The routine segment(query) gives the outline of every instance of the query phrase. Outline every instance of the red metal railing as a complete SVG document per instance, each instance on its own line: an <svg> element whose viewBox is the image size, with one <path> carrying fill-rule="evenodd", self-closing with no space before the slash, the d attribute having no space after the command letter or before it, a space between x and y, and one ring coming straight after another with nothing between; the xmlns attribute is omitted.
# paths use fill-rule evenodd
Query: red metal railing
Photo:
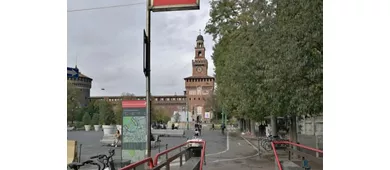
<svg viewBox="0 0 390 170"><path fill-rule="evenodd" d="M189 141L183 144L176 146L164 151L159 153L155 155L154 160L154 166L157 166L159 157L163 155L167 154L172 151L189 144L192 143L200 143L202 144L201 159L200 165L200 170L202 170L205 158L205 155L206 143L203 139L202 141Z"/></svg>
<svg viewBox="0 0 390 170"><path fill-rule="evenodd" d="M278 156L276 151L275 144L287 144L303 148L309 150L321 153L323 153L323 151L318 149L314 148L299 144L288 141L272 141L271 144L275 157L275 159L277 163L279 170L282 170L282 167Z"/></svg>
<svg viewBox="0 0 390 170"><path fill-rule="evenodd" d="M150 169L154 167L153 163L153 159L151 157L147 157L149 158L146 158L142 160L131 164L119 169L120 170L130 170L135 168L146 163L149 163L149 167Z"/></svg>

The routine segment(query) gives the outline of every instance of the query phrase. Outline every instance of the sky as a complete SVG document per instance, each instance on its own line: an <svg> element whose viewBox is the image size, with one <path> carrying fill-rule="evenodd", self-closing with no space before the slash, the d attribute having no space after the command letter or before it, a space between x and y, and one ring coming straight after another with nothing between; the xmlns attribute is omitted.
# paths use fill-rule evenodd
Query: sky
<svg viewBox="0 0 390 170"><path fill-rule="evenodd" d="M146 5L145 0L67 0L67 9L70 10L120 5L125 4L139 4L131 6L67 13L67 67L74 67L76 63L81 73L93 79L91 91L91 96L118 96L125 92L132 93L136 95L145 95L145 78L143 72L143 30L146 24ZM208 74L212 76L214 73L214 66L211 58L213 43L211 35L205 35L203 30L209 18L209 14L210 6L208 0L201 0L200 10L179 11L169 12L152 12L151 21L151 91L152 95L183 95L184 87L184 77L191 76L192 72L192 60L195 56L194 48L200 28L204 37L206 50L206 57L209 62Z"/></svg>

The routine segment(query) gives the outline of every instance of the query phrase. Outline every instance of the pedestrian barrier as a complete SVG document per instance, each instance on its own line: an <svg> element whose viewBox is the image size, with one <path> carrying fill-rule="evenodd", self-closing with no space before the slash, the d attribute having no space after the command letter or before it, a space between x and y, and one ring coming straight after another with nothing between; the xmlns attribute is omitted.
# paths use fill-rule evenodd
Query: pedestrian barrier
<svg viewBox="0 0 390 170"><path fill-rule="evenodd" d="M275 157L275 160L277 164L279 170L283 170L283 167L277 153L275 145L278 144L287 144L298 147L313 151L324 154L323 153L323 151L318 149L295 143L288 141L272 141L271 144ZM289 147L289 160L291 160L291 152L296 153L294 154L305 156L303 157L309 158L315 162L321 164L322 164L322 159L319 159L314 156L311 155L303 152L301 152L297 150L291 149L291 147Z"/></svg>
<svg viewBox="0 0 390 170"><path fill-rule="evenodd" d="M154 168L153 161L154 160L150 157L148 157L142 160L131 164L119 169L120 170L131 170L135 169L141 165L145 165L143 164L148 163L148 167L151 169Z"/></svg>
<svg viewBox="0 0 390 170"><path fill-rule="evenodd" d="M148 168L151 170L159 170L165 166L168 170L170 167L170 163L175 160L175 159L180 158L180 169L197 169L202 170L204 164L205 165L206 164L205 159L205 155L206 143L204 140L200 141L191 141L191 140L184 143L182 144L171 148L159 153L155 155L153 160L151 157L150 157L126 166L120 169L121 170L132 170L146 163L148 163ZM202 144L200 157L195 156L191 154L194 148L200 148L196 146L193 146L193 144ZM168 153L169 153L178 149L179 149L179 153L176 154L168 158ZM159 158L164 155L166 156L166 160L159 162ZM183 166L183 154L185 157L186 161ZM182 150L183 147L189 147L187 148Z"/></svg>

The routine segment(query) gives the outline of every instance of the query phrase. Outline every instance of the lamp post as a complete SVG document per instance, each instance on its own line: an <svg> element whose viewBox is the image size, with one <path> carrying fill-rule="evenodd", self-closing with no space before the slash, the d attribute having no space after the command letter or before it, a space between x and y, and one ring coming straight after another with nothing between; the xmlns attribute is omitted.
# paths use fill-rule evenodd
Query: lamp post
<svg viewBox="0 0 390 170"><path fill-rule="evenodd" d="M187 123L187 130L189 130L189 121L188 108L188 100L186 97L186 109Z"/></svg>
<svg viewBox="0 0 390 170"><path fill-rule="evenodd" d="M147 157L151 157L151 143L150 139L151 133L151 113L150 86L150 79L151 81L150 72L150 68L151 48L151 44L150 46L151 38L151 10L150 8L151 4L151 0L145 0L147 1L146 6L146 26L145 30L146 38L146 47L145 52L146 58L144 71L146 80L146 117L147 129L146 142L147 140L146 147L146 155Z"/></svg>

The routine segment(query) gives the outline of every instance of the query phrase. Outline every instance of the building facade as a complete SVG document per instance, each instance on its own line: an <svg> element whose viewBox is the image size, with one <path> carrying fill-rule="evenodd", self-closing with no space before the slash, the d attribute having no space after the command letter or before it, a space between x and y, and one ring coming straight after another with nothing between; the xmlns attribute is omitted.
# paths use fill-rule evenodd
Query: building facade
<svg viewBox="0 0 390 170"><path fill-rule="evenodd" d="M185 110L186 102L186 96L182 95L161 95L157 96L152 96L151 98L153 107L156 108L161 108L166 109L169 115L166 116L172 116L172 114L176 111L183 111ZM121 96L92 96L94 97L90 97L90 101L99 100L105 100L109 102L119 102L121 101L123 97ZM146 100L145 96L134 96L134 100Z"/></svg>
<svg viewBox="0 0 390 170"><path fill-rule="evenodd" d="M194 58L192 61L192 76L184 78L185 82L185 88L184 95L166 95L152 96L152 103L153 107L166 109L171 114L167 116L172 116L174 112L183 111L189 110L189 117L195 120L203 121L207 121L213 117L208 113L210 112L206 113L205 106L207 97L214 92L214 84L215 80L214 77L208 76L208 61L205 57L204 39L202 35L198 35L196 39L195 53ZM122 100L122 96L95 96L90 98L90 100L105 100L111 102L117 102ZM135 100L146 100L144 96L135 96Z"/></svg>
<svg viewBox="0 0 390 170"><path fill-rule="evenodd" d="M185 93L188 105L188 108L191 113L191 117L195 120L202 121L208 121L212 118L209 114L205 115L206 109L205 111L206 98L214 92L214 87L215 81L214 77L208 76L208 61L205 57L205 52L206 50L204 46L204 39L202 35L198 35L196 40L195 53L194 58L192 61L192 75L188 77L184 78L185 84L185 89L186 89Z"/></svg>
<svg viewBox="0 0 390 170"><path fill-rule="evenodd" d="M87 106L90 100L89 101L90 95L90 90L92 85L92 81L93 79L79 72L79 77L77 78L72 78L68 77L67 80L71 82L76 88L80 90L80 94L82 94L79 96L80 106L83 107ZM78 66L74 67L77 68L77 67Z"/></svg>

